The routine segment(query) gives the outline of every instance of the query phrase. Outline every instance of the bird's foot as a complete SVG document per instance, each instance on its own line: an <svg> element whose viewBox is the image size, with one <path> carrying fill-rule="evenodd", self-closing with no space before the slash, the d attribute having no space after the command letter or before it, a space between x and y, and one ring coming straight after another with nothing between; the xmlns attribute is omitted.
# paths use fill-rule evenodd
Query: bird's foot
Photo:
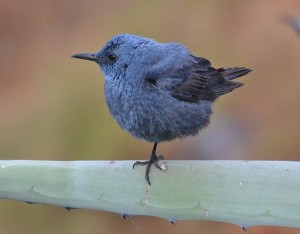
<svg viewBox="0 0 300 234"><path fill-rule="evenodd" d="M147 165L146 169L145 178L149 185L151 185L149 175L151 166L153 165L160 170L163 170L164 168L163 166L158 164L158 163L160 160L164 160L164 157L160 155L156 155L153 151L151 155L150 154L150 159L146 161L136 161L133 165L133 170L135 166L138 165L144 166Z"/></svg>

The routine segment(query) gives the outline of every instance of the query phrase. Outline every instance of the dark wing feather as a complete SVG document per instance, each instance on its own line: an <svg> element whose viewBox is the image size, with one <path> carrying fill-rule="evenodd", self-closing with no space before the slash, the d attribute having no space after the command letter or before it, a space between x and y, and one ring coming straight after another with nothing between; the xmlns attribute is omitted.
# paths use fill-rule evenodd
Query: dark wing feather
<svg viewBox="0 0 300 234"><path fill-rule="evenodd" d="M251 71L250 69L246 68L241 68L237 67L224 69L225 68L216 69L212 67L209 61L203 58L198 57L194 57L195 63L191 67L191 72L187 79L173 87L171 91L171 95L176 98L183 101L192 102L198 102L201 100L215 100L217 97L227 93L243 85L242 83L230 81L241 76L245 75Z"/></svg>
<svg viewBox="0 0 300 234"><path fill-rule="evenodd" d="M204 58L192 56L191 62L171 73L173 77L165 77L161 73L159 77L153 74L148 77L148 81L163 90L169 92L171 96L185 102L197 103L201 100L215 100L217 97L232 91L236 88L242 86L242 83L231 81L250 72L250 69L237 67L224 69L224 68L217 69L213 68L208 60Z"/></svg>
<svg viewBox="0 0 300 234"><path fill-rule="evenodd" d="M192 70L187 78L180 83L179 83L172 87L171 94L174 97L180 100L188 102L197 102L206 97L213 96L213 94L207 90L208 85L208 81L210 69L208 68L202 69L204 68L194 68L199 66L196 65Z"/></svg>

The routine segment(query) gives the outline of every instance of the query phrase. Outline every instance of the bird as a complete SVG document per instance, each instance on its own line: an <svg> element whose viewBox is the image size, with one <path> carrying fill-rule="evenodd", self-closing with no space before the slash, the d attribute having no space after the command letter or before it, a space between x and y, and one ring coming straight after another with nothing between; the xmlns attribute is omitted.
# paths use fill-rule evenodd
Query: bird
<svg viewBox="0 0 300 234"><path fill-rule="evenodd" d="M87 60L96 62L102 71L105 79L104 90L107 105L111 114L120 126L136 138L144 140L154 144L149 159L145 161L136 161L133 165L133 169L138 165L146 165L145 181L151 186L149 173L152 166L162 170L159 161L164 160L163 156L156 154L157 144L164 142L196 135L209 124L212 113L212 104L218 97L228 93L244 85L233 80L249 73L251 69L244 67L214 68L208 59L193 55L184 44L174 42L162 43L149 38L131 34L119 34L112 37L98 52L94 52L74 54L72 58Z"/></svg>

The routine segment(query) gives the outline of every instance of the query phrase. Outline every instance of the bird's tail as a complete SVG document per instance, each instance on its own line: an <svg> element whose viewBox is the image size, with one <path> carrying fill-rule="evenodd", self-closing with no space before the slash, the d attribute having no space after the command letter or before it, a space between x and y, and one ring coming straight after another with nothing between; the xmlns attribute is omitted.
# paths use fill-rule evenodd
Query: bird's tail
<svg viewBox="0 0 300 234"><path fill-rule="evenodd" d="M216 70L222 75L222 76L225 80L225 81L220 83L218 82L214 83L212 86L212 90L215 96L217 97L223 95L232 91L237 88L242 86L243 84L239 82L231 81L237 78L245 75L252 71L250 69L243 67L235 67L233 68L220 68Z"/></svg>
<svg viewBox="0 0 300 234"><path fill-rule="evenodd" d="M217 69L222 75L226 80L232 80L245 75L252 71L251 69L243 67L236 67L232 68L225 68L227 69L221 68Z"/></svg>

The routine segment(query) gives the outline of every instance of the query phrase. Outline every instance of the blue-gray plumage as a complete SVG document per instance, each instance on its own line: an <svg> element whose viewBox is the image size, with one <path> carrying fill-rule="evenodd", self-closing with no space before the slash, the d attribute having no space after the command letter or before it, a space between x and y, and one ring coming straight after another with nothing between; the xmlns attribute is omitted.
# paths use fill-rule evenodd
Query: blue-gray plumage
<svg viewBox="0 0 300 234"><path fill-rule="evenodd" d="M231 81L234 79L249 73L250 69L242 67L214 69L208 59L193 56L184 45L177 43L159 43L151 39L129 34L122 34L114 37L98 52L72 55L76 58L94 61L98 64L105 76L105 90L106 102L112 115L122 128L138 138L155 143L149 161L135 163L147 166L146 179L150 185L149 171L152 164L161 169L157 163L162 157L156 155L157 142L169 141L178 138L196 135L202 129L208 125L213 101L218 97L240 87L242 83Z"/></svg>

